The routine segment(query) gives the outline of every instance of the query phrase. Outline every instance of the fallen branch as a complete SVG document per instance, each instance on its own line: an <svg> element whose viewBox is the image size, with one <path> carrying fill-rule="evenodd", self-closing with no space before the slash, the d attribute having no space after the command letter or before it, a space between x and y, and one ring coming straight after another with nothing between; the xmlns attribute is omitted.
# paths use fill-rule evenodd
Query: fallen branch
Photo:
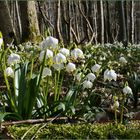
<svg viewBox="0 0 140 140"><path fill-rule="evenodd" d="M57 117L59 118L53 117L55 118L49 118L45 120L43 119L37 119L23 120L19 121L7 122L3 122L2 125L3 126L13 125L18 124L33 124L42 123L46 123L56 121L64 121L71 122L69 121L74 122L80 120L78 121L82 121L82 119L77 118L79 119L71 119L67 117Z"/></svg>

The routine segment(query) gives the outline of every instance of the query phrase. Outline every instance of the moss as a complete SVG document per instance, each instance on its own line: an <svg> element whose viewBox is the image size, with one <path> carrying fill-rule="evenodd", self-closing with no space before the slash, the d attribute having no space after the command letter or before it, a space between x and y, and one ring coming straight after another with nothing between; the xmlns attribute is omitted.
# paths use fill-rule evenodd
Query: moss
<svg viewBox="0 0 140 140"><path fill-rule="evenodd" d="M31 139L34 135L36 137L34 138L47 139L110 139L116 139L114 138L121 139L139 139L140 137L140 127L139 123L135 122L137 123L125 125L118 124L120 125L114 125L110 123L106 124L60 124L50 124L41 129L37 132L37 130L42 126L40 125L39 125L31 129L27 134L25 138ZM33 126L30 125L13 125L8 128L10 134L12 135L17 139L21 138L27 130Z"/></svg>

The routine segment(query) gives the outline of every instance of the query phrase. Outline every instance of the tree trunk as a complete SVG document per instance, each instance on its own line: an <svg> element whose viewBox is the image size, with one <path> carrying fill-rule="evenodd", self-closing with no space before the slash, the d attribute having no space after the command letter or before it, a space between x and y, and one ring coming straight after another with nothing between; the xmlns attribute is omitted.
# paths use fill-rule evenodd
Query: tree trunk
<svg viewBox="0 0 140 140"><path fill-rule="evenodd" d="M111 33L111 29L110 18L110 14L109 3L110 2L106 1L107 15L107 20L106 18L107 22L107 30L108 42L113 43L113 41Z"/></svg>
<svg viewBox="0 0 140 140"><path fill-rule="evenodd" d="M131 39L130 37L131 43L134 43L134 1L132 0L130 6L131 4L130 8L131 6L131 13L130 17L131 15L130 20L130 27L131 25L130 29L130 33Z"/></svg>
<svg viewBox="0 0 140 140"><path fill-rule="evenodd" d="M104 13L103 6L103 2L104 1L100 0L101 12L101 43L104 44Z"/></svg>
<svg viewBox="0 0 140 140"><path fill-rule="evenodd" d="M5 44L6 45L12 42L13 40L16 45L17 41L14 26L13 28L12 20L10 14L8 5L7 1L0 1L0 29L2 32Z"/></svg>
<svg viewBox="0 0 140 140"><path fill-rule="evenodd" d="M61 14L60 11L60 0L58 0L57 5L57 17L56 26L57 36L61 43L62 41L63 43L63 39L61 34L60 25Z"/></svg>
<svg viewBox="0 0 140 140"><path fill-rule="evenodd" d="M128 42L127 41L126 26L125 20L124 5L124 1L122 0L117 2L118 3L118 7L119 21L119 27L120 25L119 32L119 36L118 41L122 41L125 47L127 46Z"/></svg>
<svg viewBox="0 0 140 140"><path fill-rule="evenodd" d="M22 32L22 42L30 40L31 41L35 41L37 36L41 35L40 34L40 32L38 22L36 9L35 5L35 1L19 1L21 16Z"/></svg>

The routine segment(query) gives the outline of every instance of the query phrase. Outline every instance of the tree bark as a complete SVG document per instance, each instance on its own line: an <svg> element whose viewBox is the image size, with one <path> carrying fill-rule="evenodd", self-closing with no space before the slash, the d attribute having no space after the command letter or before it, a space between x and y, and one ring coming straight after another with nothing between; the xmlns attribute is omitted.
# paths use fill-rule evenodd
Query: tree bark
<svg viewBox="0 0 140 140"><path fill-rule="evenodd" d="M60 25L60 20L61 22L60 18L61 19L60 6L60 0L58 0L57 5L57 17L56 26L57 36L61 43L62 41L63 43L63 39L61 34Z"/></svg>
<svg viewBox="0 0 140 140"><path fill-rule="evenodd" d="M31 41L35 41L37 36L41 35L40 34L40 32L38 22L37 14L35 5L35 1L19 1L20 9L21 18L22 30L22 42L30 40Z"/></svg>
<svg viewBox="0 0 140 140"><path fill-rule="evenodd" d="M104 44L104 15L103 2L104 1L100 0L101 12L101 43Z"/></svg>
<svg viewBox="0 0 140 140"><path fill-rule="evenodd" d="M132 45L134 42L134 24L135 26L134 21L135 23L134 18L134 1L132 0L130 6L131 4L130 8L131 6L131 13L130 17L131 15L130 20L130 26L131 24L130 30L131 40L130 38Z"/></svg>
<svg viewBox="0 0 140 140"><path fill-rule="evenodd" d="M13 28L12 20L11 18L9 9L7 1L0 1L0 21L1 19L0 24L0 29L2 32L5 44L6 45L12 42L13 40L16 45L17 41L17 40L14 27Z"/></svg>
<svg viewBox="0 0 140 140"><path fill-rule="evenodd" d="M125 47L126 47L128 43L127 40L126 25L125 19L124 6L124 1L123 0L116 2L118 3L118 7L119 21L119 27L120 25L119 32L119 36L118 41L124 42L123 43Z"/></svg>

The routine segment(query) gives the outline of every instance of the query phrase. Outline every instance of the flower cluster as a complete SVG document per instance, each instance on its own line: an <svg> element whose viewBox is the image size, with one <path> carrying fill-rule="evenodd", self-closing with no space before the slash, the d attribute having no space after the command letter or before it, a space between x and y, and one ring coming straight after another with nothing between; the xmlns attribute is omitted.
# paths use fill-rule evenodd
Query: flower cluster
<svg viewBox="0 0 140 140"><path fill-rule="evenodd" d="M89 73L86 75L86 77L85 77L85 81L83 82L83 87L84 89L89 89L93 87L93 83L96 78L96 75L94 73L98 73L101 67L101 65L98 64L96 64L91 67L91 71L92 71L91 73ZM92 72L93 72L93 73Z"/></svg>

